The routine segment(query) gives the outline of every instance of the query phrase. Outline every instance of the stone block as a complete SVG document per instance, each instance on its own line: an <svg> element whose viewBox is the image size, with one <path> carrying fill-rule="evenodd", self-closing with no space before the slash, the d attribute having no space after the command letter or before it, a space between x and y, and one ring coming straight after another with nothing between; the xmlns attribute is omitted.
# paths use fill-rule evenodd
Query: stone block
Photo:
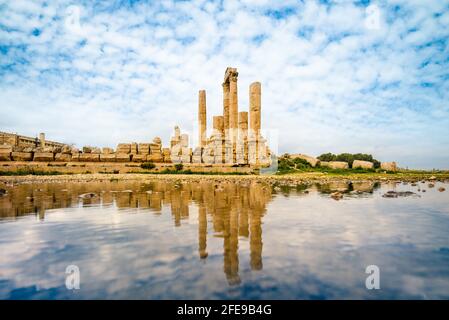
<svg viewBox="0 0 449 320"><path fill-rule="evenodd" d="M130 162L131 156L130 154L120 153L116 153L116 162Z"/></svg>
<svg viewBox="0 0 449 320"><path fill-rule="evenodd" d="M353 169L359 168L366 169L370 169L374 168L374 164L373 163L368 161L354 160L352 166Z"/></svg>
<svg viewBox="0 0 449 320"><path fill-rule="evenodd" d="M116 153L119 154L129 154L131 151L131 144L125 143L119 143L117 146Z"/></svg>
<svg viewBox="0 0 449 320"><path fill-rule="evenodd" d="M71 154L72 152L72 148L70 146L66 145L64 145L61 149L61 153L66 154Z"/></svg>
<svg viewBox="0 0 449 320"><path fill-rule="evenodd" d="M115 151L111 148L107 147L103 147L102 150L102 154L106 154L107 155L115 153L113 152Z"/></svg>
<svg viewBox="0 0 449 320"><path fill-rule="evenodd" d="M10 161L11 159L11 152L1 152L0 150L0 161Z"/></svg>
<svg viewBox="0 0 449 320"><path fill-rule="evenodd" d="M34 156L33 160L36 161L54 161L54 154L51 152L37 152L33 154L35 155Z"/></svg>
<svg viewBox="0 0 449 320"><path fill-rule="evenodd" d="M75 152L71 154L71 161L73 162L75 162L79 161L79 157L80 153L79 152Z"/></svg>
<svg viewBox="0 0 449 320"><path fill-rule="evenodd" d="M86 146L85 145L82 149L83 153L91 153L92 151L92 147Z"/></svg>
<svg viewBox="0 0 449 320"><path fill-rule="evenodd" d="M382 162L381 165L381 169L387 171L397 171L397 166L396 162Z"/></svg>
<svg viewBox="0 0 449 320"><path fill-rule="evenodd" d="M12 159L15 161L32 161L33 159L33 153L29 152L12 152Z"/></svg>
<svg viewBox="0 0 449 320"><path fill-rule="evenodd" d="M116 162L116 155L114 153L104 154L104 153L100 155L100 161L103 162Z"/></svg>
<svg viewBox="0 0 449 320"><path fill-rule="evenodd" d="M0 145L0 153L9 153L13 152L13 147L9 145Z"/></svg>
<svg viewBox="0 0 449 320"><path fill-rule="evenodd" d="M349 168L349 164L347 162L339 161L331 161L329 162L328 163L328 167L334 169L347 169Z"/></svg>
<svg viewBox="0 0 449 320"><path fill-rule="evenodd" d="M138 146L138 154L147 155L150 153L150 144L148 143L139 143Z"/></svg>
<svg viewBox="0 0 449 320"><path fill-rule="evenodd" d="M88 153L81 153L79 156L79 161L84 162L99 162L100 160L100 154Z"/></svg>
<svg viewBox="0 0 449 320"><path fill-rule="evenodd" d="M145 162L147 158L147 155L145 154L136 154L132 156L132 161L135 162Z"/></svg>
<svg viewBox="0 0 449 320"><path fill-rule="evenodd" d="M156 162L154 163L159 163L163 162L164 158L161 153L157 153L159 154L151 154L146 156L146 160L149 161Z"/></svg>
<svg viewBox="0 0 449 320"><path fill-rule="evenodd" d="M196 163L197 164L202 162L202 157L197 155L193 155L192 158L192 163Z"/></svg>
<svg viewBox="0 0 449 320"><path fill-rule="evenodd" d="M59 153L55 154L55 161L68 162L70 162L72 157L71 154L62 153Z"/></svg>

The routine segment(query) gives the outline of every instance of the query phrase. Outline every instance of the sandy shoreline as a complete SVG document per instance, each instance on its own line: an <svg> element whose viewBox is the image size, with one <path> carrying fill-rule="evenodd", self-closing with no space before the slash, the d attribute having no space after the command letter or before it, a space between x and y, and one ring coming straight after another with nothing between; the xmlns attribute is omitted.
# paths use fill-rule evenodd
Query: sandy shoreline
<svg viewBox="0 0 449 320"><path fill-rule="evenodd" d="M187 182L210 181L224 181L237 183L247 181L258 181L272 184L279 183L323 183L335 181L377 181L381 182L392 181L411 181L430 180L449 181L449 173L413 173L379 174L375 173L351 174L342 174L338 175L334 174L314 173L300 173L298 174L274 175L206 175L184 174L83 174L61 175L52 175L0 176L0 183L10 184L33 183L42 183L81 182L117 181L152 181L156 180L163 181L183 181Z"/></svg>

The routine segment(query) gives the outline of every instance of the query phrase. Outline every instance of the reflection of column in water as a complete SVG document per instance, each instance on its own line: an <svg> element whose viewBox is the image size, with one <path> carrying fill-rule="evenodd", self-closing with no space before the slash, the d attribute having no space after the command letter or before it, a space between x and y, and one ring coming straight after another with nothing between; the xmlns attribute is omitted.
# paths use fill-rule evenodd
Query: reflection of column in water
<svg viewBox="0 0 449 320"><path fill-rule="evenodd" d="M177 190L171 190L173 191L169 191L170 200L171 208L171 212L174 218L176 228L182 224L180 223L181 217L181 201L180 192Z"/></svg>
<svg viewBox="0 0 449 320"><path fill-rule="evenodd" d="M108 191L103 193L102 194L101 201L103 206L109 205L113 203L113 193Z"/></svg>
<svg viewBox="0 0 449 320"><path fill-rule="evenodd" d="M262 261L262 249L263 245L262 240L262 233L261 220L262 216L266 209L265 206L269 200L271 195L269 189L262 185L261 184L253 183L250 189L250 194L249 198L250 210L250 263L251 269L256 270L261 270L263 266Z"/></svg>
<svg viewBox="0 0 449 320"><path fill-rule="evenodd" d="M251 269L256 270L261 270L263 266L262 263L262 245L263 247L262 238L261 217L260 213L255 210L250 213L250 261Z"/></svg>
<svg viewBox="0 0 449 320"><path fill-rule="evenodd" d="M204 205L200 203L199 210L198 220L199 226L199 248L198 248L200 259L204 259L208 256L207 249L207 220L206 209Z"/></svg>
<svg viewBox="0 0 449 320"><path fill-rule="evenodd" d="M189 210L190 192L188 191L182 190L180 194L180 209L181 217L183 218L187 218L189 215Z"/></svg>
<svg viewBox="0 0 449 320"><path fill-rule="evenodd" d="M39 204L38 209L38 215L40 220L44 220L45 216L45 203L43 201Z"/></svg>
<svg viewBox="0 0 449 320"><path fill-rule="evenodd" d="M241 198L241 207L239 217L239 235L248 238L249 234L248 215L248 211L249 206L248 201L248 189L246 188L241 188L240 192Z"/></svg>
<svg viewBox="0 0 449 320"><path fill-rule="evenodd" d="M118 208L129 208L131 203L131 193L127 192L117 192L116 195L116 204Z"/></svg>
<svg viewBox="0 0 449 320"><path fill-rule="evenodd" d="M232 207L230 213L230 222L229 227L230 225L229 240L229 269L230 273L228 275L228 280L230 284L237 284L241 282L240 278L238 274L239 269L238 246L238 211L236 207Z"/></svg>
<svg viewBox="0 0 449 320"><path fill-rule="evenodd" d="M162 202L162 196L161 192L153 192L150 197L150 208L154 209L157 213L159 213L161 212Z"/></svg>

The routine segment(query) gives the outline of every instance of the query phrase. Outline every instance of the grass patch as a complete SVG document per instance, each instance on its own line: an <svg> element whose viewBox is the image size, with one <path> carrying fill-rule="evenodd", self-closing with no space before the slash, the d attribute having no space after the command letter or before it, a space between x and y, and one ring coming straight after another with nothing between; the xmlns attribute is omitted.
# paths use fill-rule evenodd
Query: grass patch
<svg viewBox="0 0 449 320"><path fill-rule="evenodd" d="M0 171L0 176L19 176L32 175L49 176L56 175L71 174L73 173L67 173L56 171L46 171L30 169L17 169L19 170L11 171Z"/></svg>

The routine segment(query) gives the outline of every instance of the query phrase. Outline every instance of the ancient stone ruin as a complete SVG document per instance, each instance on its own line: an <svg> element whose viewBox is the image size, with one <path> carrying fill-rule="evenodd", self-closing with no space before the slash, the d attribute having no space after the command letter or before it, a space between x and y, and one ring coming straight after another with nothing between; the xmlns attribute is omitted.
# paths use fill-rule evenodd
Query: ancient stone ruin
<svg viewBox="0 0 449 320"><path fill-rule="evenodd" d="M211 135L207 138L206 101L206 90L200 90L198 106L199 134L198 146L194 150L190 147L188 134L181 134L180 128L176 125L174 135L170 141L170 147L163 148L160 137L154 138L152 142L136 143L119 143L115 151L111 148L99 148L86 146L81 149L61 143L52 141L46 141L44 132L35 138L0 132L0 161L75 162L142 162L199 164L212 164L248 166L262 166L270 164L270 151L266 141L261 135L261 84L257 82L252 83L249 88L250 101L249 112L239 112L238 107L237 81L238 75L237 69L228 67L225 72L223 86L223 115L213 117L213 130Z"/></svg>

